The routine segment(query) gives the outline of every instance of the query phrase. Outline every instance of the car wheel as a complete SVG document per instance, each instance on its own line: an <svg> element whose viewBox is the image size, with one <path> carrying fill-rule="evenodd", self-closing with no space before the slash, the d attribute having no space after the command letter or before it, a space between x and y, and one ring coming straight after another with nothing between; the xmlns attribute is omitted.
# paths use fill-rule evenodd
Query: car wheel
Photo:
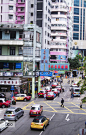
<svg viewBox="0 0 86 135"><path fill-rule="evenodd" d="M24 113L22 113L22 116L24 116Z"/></svg>
<svg viewBox="0 0 86 135"><path fill-rule="evenodd" d="M18 115L15 119L16 122L18 119Z"/></svg>
<svg viewBox="0 0 86 135"><path fill-rule="evenodd" d="M27 100L28 99L24 99L25 103Z"/></svg>
<svg viewBox="0 0 86 135"><path fill-rule="evenodd" d="M2 108L5 108L7 106L3 105L2 104Z"/></svg>
<svg viewBox="0 0 86 135"><path fill-rule="evenodd" d="M32 130L31 126L30 129Z"/></svg>
<svg viewBox="0 0 86 135"><path fill-rule="evenodd" d="M45 131L45 125L43 128L43 131Z"/></svg>

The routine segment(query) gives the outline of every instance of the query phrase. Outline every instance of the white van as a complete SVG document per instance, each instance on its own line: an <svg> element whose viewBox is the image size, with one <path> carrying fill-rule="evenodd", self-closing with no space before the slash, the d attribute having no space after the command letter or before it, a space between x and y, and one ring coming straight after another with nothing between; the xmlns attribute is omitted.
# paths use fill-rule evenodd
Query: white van
<svg viewBox="0 0 86 135"><path fill-rule="evenodd" d="M71 92L73 92L73 96L79 96L80 98L81 93L80 92L80 88L77 87L73 87L73 91Z"/></svg>

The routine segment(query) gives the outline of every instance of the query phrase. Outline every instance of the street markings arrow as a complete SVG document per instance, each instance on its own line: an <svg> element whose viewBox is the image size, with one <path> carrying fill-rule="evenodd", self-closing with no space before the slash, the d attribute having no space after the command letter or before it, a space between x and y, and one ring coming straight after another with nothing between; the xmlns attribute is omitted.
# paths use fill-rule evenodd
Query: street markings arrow
<svg viewBox="0 0 86 135"><path fill-rule="evenodd" d="M65 119L65 120L69 121L71 119L68 118L69 114L68 113Z"/></svg>

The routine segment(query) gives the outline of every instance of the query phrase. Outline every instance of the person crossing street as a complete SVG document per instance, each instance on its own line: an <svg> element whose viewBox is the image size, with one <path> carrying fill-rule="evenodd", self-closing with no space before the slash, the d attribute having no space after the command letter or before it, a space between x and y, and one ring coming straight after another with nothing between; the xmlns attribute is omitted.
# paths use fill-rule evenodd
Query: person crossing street
<svg viewBox="0 0 86 135"><path fill-rule="evenodd" d="M63 106L64 102L64 99L62 97L61 102L61 107L64 107L64 104Z"/></svg>

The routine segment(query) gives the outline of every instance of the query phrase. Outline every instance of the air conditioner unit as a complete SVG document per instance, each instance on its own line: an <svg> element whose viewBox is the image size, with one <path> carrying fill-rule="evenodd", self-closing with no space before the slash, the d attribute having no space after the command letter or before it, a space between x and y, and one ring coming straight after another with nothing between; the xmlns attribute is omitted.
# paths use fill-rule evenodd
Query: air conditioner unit
<svg viewBox="0 0 86 135"><path fill-rule="evenodd" d="M7 25L7 27L11 28L11 25Z"/></svg>
<svg viewBox="0 0 86 135"><path fill-rule="evenodd" d="M9 30L7 30L6 29L5 34L9 34Z"/></svg>

